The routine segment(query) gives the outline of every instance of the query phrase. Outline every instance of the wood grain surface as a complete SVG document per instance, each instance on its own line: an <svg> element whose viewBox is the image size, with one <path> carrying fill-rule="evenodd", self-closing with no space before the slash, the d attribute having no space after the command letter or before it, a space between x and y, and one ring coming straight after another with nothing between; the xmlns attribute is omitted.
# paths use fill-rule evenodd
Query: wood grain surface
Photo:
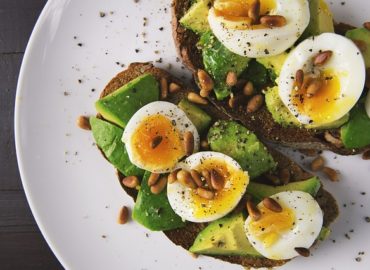
<svg viewBox="0 0 370 270"><path fill-rule="evenodd" d="M0 270L15 269L35 269L39 270L48 269L64 269L53 254L42 236L34 220L23 191L17 164L14 141L14 105L18 75L24 52L33 27L43 7L47 1L43 0L0 0L0 125L0 209Z"/></svg>

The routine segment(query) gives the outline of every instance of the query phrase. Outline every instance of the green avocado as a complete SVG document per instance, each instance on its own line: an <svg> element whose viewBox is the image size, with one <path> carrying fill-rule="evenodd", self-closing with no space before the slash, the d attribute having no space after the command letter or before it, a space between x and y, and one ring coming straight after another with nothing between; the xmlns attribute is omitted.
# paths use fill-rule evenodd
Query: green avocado
<svg viewBox="0 0 370 270"><path fill-rule="evenodd" d="M123 132L122 129L106 121L99 119L95 117L90 117L90 123L92 131L93 136L97 145L103 152L105 156L113 166L117 168L121 173L127 176L135 175L140 177L144 175L144 171L131 163L128 156L125 146L121 140Z"/></svg>
<svg viewBox="0 0 370 270"><path fill-rule="evenodd" d="M245 219L242 213L239 213L219 219L209 224L205 229L200 232L189 250L191 252L199 254L212 255L231 255L262 257L251 245L246 236L244 229L244 225Z"/></svg>
<svg viewBox="0 0 370 270"><path fill-rule="evenodd" d="M367 45L365 50L366 51L362 52L365 62L366 68L369 68L370 66L370 31L364 28L355 28L357 29L350 30L346 32L346 37L352 40L356 40L365 42L366 46Z"/></svg>
<svg viewBox="0 0 370 270"><path fill-rule="evenodd" d="M202 53L203 63L207 72L211 75L214 80L215 85L214 87L214 91L218 100L221 100L229 96L231 92L231 88L226 85L226 77L229 71L235 72L239 76L247 67L250 60L249 58L238 55L229 51L210 31L203 34L200 39L198 46L202 49Z"/></svg>
<svg viewBox="0 0 370 270"><path fill-rule="evenodd" d="M285 191L302 191L311 194L314 198L321 186L320 180L316 177L311 178L303 181L293 182L286 185L278 186L272 186L258 183L254 182L250 182L247 188L247 194L251 195L255 202L261 202L264 198L269 197L277 193Z"/></svg>
<svg viewBox="0 0 370 270"><path fill-rule="evenodd" d="M158 195L152 194L148 185L148 179L151 173L149 172L145 172L132 214L132 218L137 222L147 228L153 231L164 231L184 227L185 223L181 218L181 217L176 214L171 207L167 197L167 190L165 189Z"/></svg>
<svg viewBox="0 0 370 270"><path fill-rule="evenodd" d="M211 149L214 151L223 153L233 158L239 163L243 170L248 171L250 177L254 178L276 167L276 164L266 147L259 141L255 134L249 131L248 129L234 121L217 121L210 129L208 135L208 141Z"/></svg>
<svg viewBox="0 0 370 270"><path fill-rule="evenodd" d="M367 114L363 103L359 102L351 111L350 114L350 118L348 122L341 128L341 139L343 143L346 148L359 148L364 147L370 145L370 119Z"/></svg>
<svg viewBox="0 0 370 270"><path fill-rule="evenodd" d="M273 71L273 72L277 78L279 76L283 65L289 54L290 53L284 52L283 53L273 56L257 58L256 60L261 64L267 69Z"/></svg>
<svg viewBox="0 0 370 270"><path fill-rule="evenodd" d="M114 92L99 100L95 104L97 111L107 120L123 128L125 127L129 120L138 109L151 102L159 100L159 90L158 83L154 76L148 74L144 74L118 89Z"/></svg>
<svg viewBox="0 0 370 270"><path fill-rule="evenodd" d="M195 32L195 33L200 34L206 32L210 30L210 27L208 21L208 16L210 0L199 0L195 2L180 20L180 24L184 27Z"/></svg>
<svg viewBox="0 0 370 270"><path fill-rule="evenodd" d="M248 63L248 66L243 72L240 76L240 78L244 79L253 83L254 87L261 88L265 87L270 81L270 78L268 70L261 64L254 59L250 59L252 60Z"/></svg>
<svg viewBox="0 0 370 270"><path fill-rule="evenodd" d="M195 126L197 129L199 134L201 134L206 131L209 127L211 123L212 119L209 115L197 106L190 102L186 99L183 99L179 102L178 107L183 110L191 121Z"/></svg>

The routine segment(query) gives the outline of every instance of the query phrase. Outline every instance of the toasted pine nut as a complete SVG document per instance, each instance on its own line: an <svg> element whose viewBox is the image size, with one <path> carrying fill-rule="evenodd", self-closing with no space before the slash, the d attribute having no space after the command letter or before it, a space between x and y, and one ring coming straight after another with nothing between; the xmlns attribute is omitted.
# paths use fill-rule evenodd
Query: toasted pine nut
<svg viewBox="0 0 370 270"><path fill-rule="evenodd" d="M209 91L204 91L206 90L201 89L199 93L200 96L204 98L208 97L210 93Z"/></svg>
<svg viewBox="0 0 370 270"><path fill-rule="evenodd" d="M300 70L297 70L295 77L295 82L296 86L300 89L302 86L304 78L304 73L302 69L298 69Z"/></svg>
<svg viewBox="0 0 370 270"><path fill-rule="evenodd" d="M210 173L211 178L211 182L212 188L218 191L223 189L225 185L225 181L224 177L217 171L218 170L212 169Z"/></svg>
<svg viewBox="0 0 370 270"><path fill-rule="evenodd" d="M285 168L279 171L279 177L281 182L285 185L289 183L290 179L290 173L289 169Z"/></svg>
<svg viewBox="0 0 370 270"><path fill-rule="evenodd" d="M184 143L185 153L188 157L189 156L194 152L194 137L192 132L188 131L187 130L184 134Z"/></svg>
<svg viewBox="0 0 370 270"><path fill-rule="evenodd" d="M197 194L201 197L205 199L212 200L214 198L215 194L214 192L203 188L198 187L197 190Z"/></svg>
<svg viewBox="0 0 370 270"><path fill-rule="evenodd" d="M259 20L260 12L260 2L259 0L255 0L250 6L249 10L248 11L248 17L251 18L252 22L252 24L256 24Z"/></svg>
<svg viewBox="0 0 370 270"><path fill-rule="evenodd" d="M256 112L262 105L264 100L263 96L260 94L253 96L249 101L247 105L247 112L250 113Z"/></svg>
<svg viewBox="0 0 370 270"><path fill-rule="evenodd" d="M198 187L202 187L203 185L203 183L201 179L201 176L198 171L194 170L191 170L190 173L192 177L193 180Z"/></svg>
<svg viewBox="0 0 370 270"><path fill-rule="evenodd" d="M193 92L190 92L187 97L189 101L190 101L197 104L206 105L208 104L208 101L207 100L203 98L199 95Z"/></svg>
<svg viewBox="0 0 370 270"><path fill-rule="evenodd" d="M298 254L304 257L308 257L310 256L310 252L309 249L300 247L296 247L295 250Z"/></svg>
<svg viewBox="0 0 370 270"><path fill-rule="evenodd" d="M243 94L246 96L250 96L254 94L254 87L252 82L247 82L244 87L243 90Z"/></svg>
<svg viewBox="0 0 370 270"><path fill-rule="evenodd" d="M317 171L321 170L324 166L325 162L322 156L319 156L315 158L311 163L311 170L313 171Z"/></svg>
<svg viewBox="0 0 370 270"><path fill-rule="evenodd" d="M205 180L207 184L208 188L212 189L211 176L209 171L204 169L201 173Z"/></svg>
<svg viewBox="0 0 370 270"><path fill-rule="evenodd" d="M201 69L199 69L197 73L198 78L200 86L201 89L205 91L210 92L214 87L214 83L212 79L209 74L205 71Z"/></svg>
<svg viewBox="0 0 370 270"><path fill-rule="evenodd" d="M307 87L306 96L310 98L312 97L321 89L322 85L323 84L321 80L315 79L311 81L311 82Z"/></svg>
<svg viewBox="0 0 370 270"><path fill-rule="evenodd" d="M270 210L274 212L282 212L282 208L280 204L275 200L272 198L271 198L268 197L263 200L263 205Z"/></svg>
<svg viewBox="0 0 370 270"><path fill-rule="evenodd" d="M85 116L79 116L77 119L76 123L79 128L86 130L91 130L91 126L89 121L89 117Z"/></svg>
<svg viewBox="0 0 370 270"><path fill-rule="evenodd" d="M281 27L287 24L286 19L284 16L276 15L265 15L260 18L260 23L264 25L272 28L273 27Z"/></svg>
<svg viewBox="0 0 370 270"><path fill-rule="evenodd" d="M126 176L128 177L124 177L121 181L121 183L125 186L129 188L134 188L138 186L139 184L139 180L137 176Z"/></svg>
<svg viewBox="0 0 370 270"><path fill-rule="evenodd" d="M313 64L316 66L321 66L328 62L331 57L333 53L331 50L327 50L319 53L313 58Z"/></svg>
<svg viewBox="0 0 370 270"><path fill-rule="evenodd" d="M129 218L129 210L127 206L124 206L120 209L119 214L117 219L117 223L122 225L126 223L127 223L127 222Z"/></svg>
<svg viewBox="0 0 370 270"><path fill-rule="evenodd" d="M157 136L155 137L154 137L151 143L151 148L154 149L159 146L163 139L163 137L161 136Z"/></svg>
<svg viewBox="0 0 370 270"><path fill-rule="evenodd" d="M246 206L247 208L248 213L254 221L258 221L261 217L261 213L259 209L254 204L251 199L248 199Z"/></svg>
<svg viewBox="0 0 370 270"><path fill-rule="evenodd" d="M316 157L318 155L318 151L314 149L300 149L299 152L307 156L312 157Z"/></svg>
<svg viewBox="0 0 370 270"><path fill-rule="evenodd" d="M363 27L368 30L370 31L370 22L365 22L364 24L363 22Z"/></svg>
<svg viewBox="0 0 370 270"><path fill-rule="evenodd" d="M194 258L195 259L197 259L199 256L200 255L192 252L189 252L190 256Z"/></svg>
<svg viewBox="0 0 370 270"><path fill-rule="evenodd" d="M163 191L167 184L167 176L165 175L161 176L160 178L155 185L151 186L150 189L152 193L158 195L156 194L160 194Z"/></svg>
<svg viewBox="0 0 370 270"><path fill-rule="evenodd" d="M177 181L177 173L178 173L180 169L177 169L173 171L168 175L168 183L172 184L173 183Z"/></svg>
<svg viewBox="0 0 370 270"><path fill-rule="evenodd" d="M180 170L177 174L177 178L180 183L192 189L198 188L197 187L197 186L194 182L191 175L188 171L184 170Z"/></svg>
<svg viewBox="0 0 370 270"><path fill-rule="evenodd" d="M151 173L148 179L148 186L152 186L156 184L158 182L160 175L160 174L155 173Z"/></svg>
<svg viewBox="0 0 370 270"><path fill-rule="evenodd" d="M175 93L180 91L181 89L180 85L177 84L172 82L171 84L170 82L169 88L169 92L171 93Z"/></svg>
<svg viewBox="0 0 370 270"><path fill-rule="evenodd" d="M209 145L208 141L206 140L201 140L200 144L202 149L204 150L208 150L210 148Z"/></svg>
<svg viewBox="0 0 370 270"><path fill-rule="evenodd" d="M161 97L162 99L166 99L168 95L168 82L166 78L162 77L160 81L161 93Z"/></svg>
<svg viewBox="0 0 370 270"><path fill-rule="evenodd" d="M362 40L352 40L361 52L365 52L367 50L367 46L366 42L365 42Z"/></svg>
<svg viewBox="0 0 370 270"><path fill-rule="evenodd" d="M339 176L336 170L333 169L329 167L323 167L322 171L323 171L328 178L333 182L335 182L339 181Z"/></svg>
<svg viewBox="0 0 370 270"><path fill-rule="evenodd" d="M236 100L234 95L231 95L228 101L228 104L230 108L235 108L236 106Z"/></svg>
<svg viewBox="0 0 370 270"><path fill-rule="evenodd" d="M363 153L362 158L364 160L370 160L370 149L368 150L367 150Z"/></svg>
<svg viewBox="0 0 370 270"><path fill-rule="evenodd" d="M232 87L236 85L237 81L237 74L235 72L231 71L227 73L226 80L226 84L230 87Z"/></svg>
<svg viewBox="0 0 370 270"><path fill-rule="evenodd" d="M327 130L324 134L324 137L327 142L331 143L337 147L338 148L342 147L343 145L342 141L339 139L335 137L328 131Z"/></svg>

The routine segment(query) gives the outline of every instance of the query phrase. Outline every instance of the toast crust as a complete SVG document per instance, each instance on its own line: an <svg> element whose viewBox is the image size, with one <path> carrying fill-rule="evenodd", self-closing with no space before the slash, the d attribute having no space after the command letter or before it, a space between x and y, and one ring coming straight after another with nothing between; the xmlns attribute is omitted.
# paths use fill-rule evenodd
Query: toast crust
<svg viewBox="0 0 370 270"><path fill-rule="evenodd" d="M276 123L273 119L271 114L267 109L265 105L255 113L247 113L244 108L231 109L228 105L227 101L217 101L214 97L210 97L211 102L231 118L239 121L252 131L257 134L259 138L266 141L297 149L305 149L328 150L343 155L352 155L360 153L370 148L369 146L363 148L349 149L342 147L338 147L326 141L324 137L324 131L307 129L294 127L289 127L285 128ZM172 5L172 28L174 42L179 56L185 66L195 74L198 69L204 69L201 52L197 47L199 37L193 32L181 26L179 21L191 6L191 0L173 0ZM352 27L344 24L336 24L336 32L341 33ZM328 131L338 132L338 129Z"/></svg>

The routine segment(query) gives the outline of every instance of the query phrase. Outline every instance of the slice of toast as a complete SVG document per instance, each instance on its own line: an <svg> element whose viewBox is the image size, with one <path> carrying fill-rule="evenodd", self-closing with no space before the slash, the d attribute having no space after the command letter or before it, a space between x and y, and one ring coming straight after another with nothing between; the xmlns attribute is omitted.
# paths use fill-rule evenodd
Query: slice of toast
<svg viewBox="0 0 370 270"><path fill-rule="evenodd" d="M219 101L212 97L209 97L212 103L230 117L241 122L249 129L254 132L263 140L298 149L305 149L328 150L343 155L350 155L362 152L370 147L353 149L348 149L343 147L339 147L332 143L328 142L325 138L325 130L317 130L294 127L283 127L274 121L271 114L267 109L265 105L255 113L247 113L245 108L238 108L234 109L230 108L227 101ZM172 9L172 21L173 37L178 54L182 60L183 64L195 74L198 69L204 69L201 52L196 46L200 37L193 32L181 26L179 21L190 7L192 2L191 0L173 0ZM346 29L350 29L350 26L342 24L337 24L336 31L341 34ZM337 134L340 129L333 129L328 131Z"/></svg>
<svg viewBox="0 0 370 270"><path fill-rule="evenodd" d="M133 63L124 71L120 73L110 81L101 94L101 98L113 92L128 82L145 73L149 73L156 77L159 82L161 78L166 78L168 82L173 82L181 86L182 90L176 93L170 94L166 100L176 104L191 91L185 88L179 80L163 70L155 67L150 63ZM208 225L205 223L194 223L188 222L184 228L165 231L165 235L174 243L188 250L193 243L199 232ZM285 264L288 260L272 260L264 258L259 258L243 256L211 256L221 260L241 265L245 267L257 267L255 268L265 267L269 268ZM329 226L335 219L338 215L338 207L335 200L331 194L321 188L316 197L324 213L324 226ZM269 149L275 160L278 164L278 169L288 169L291 175L292 181L296 181L309 178L312 175L306 172L298 165L282 154L272 149ZM215 121L219 119L228 119L230 117L212 105L202 105L201 108L209 114ZM135 200L137 195L137 190L128 188L123 186L124 190ZM120 182L124 176L118 172ZM265 180L261 178L255 180L262 182ZM242 201L240 206L245 207ZM241 209L239 206L235 209Z"/></svg>

